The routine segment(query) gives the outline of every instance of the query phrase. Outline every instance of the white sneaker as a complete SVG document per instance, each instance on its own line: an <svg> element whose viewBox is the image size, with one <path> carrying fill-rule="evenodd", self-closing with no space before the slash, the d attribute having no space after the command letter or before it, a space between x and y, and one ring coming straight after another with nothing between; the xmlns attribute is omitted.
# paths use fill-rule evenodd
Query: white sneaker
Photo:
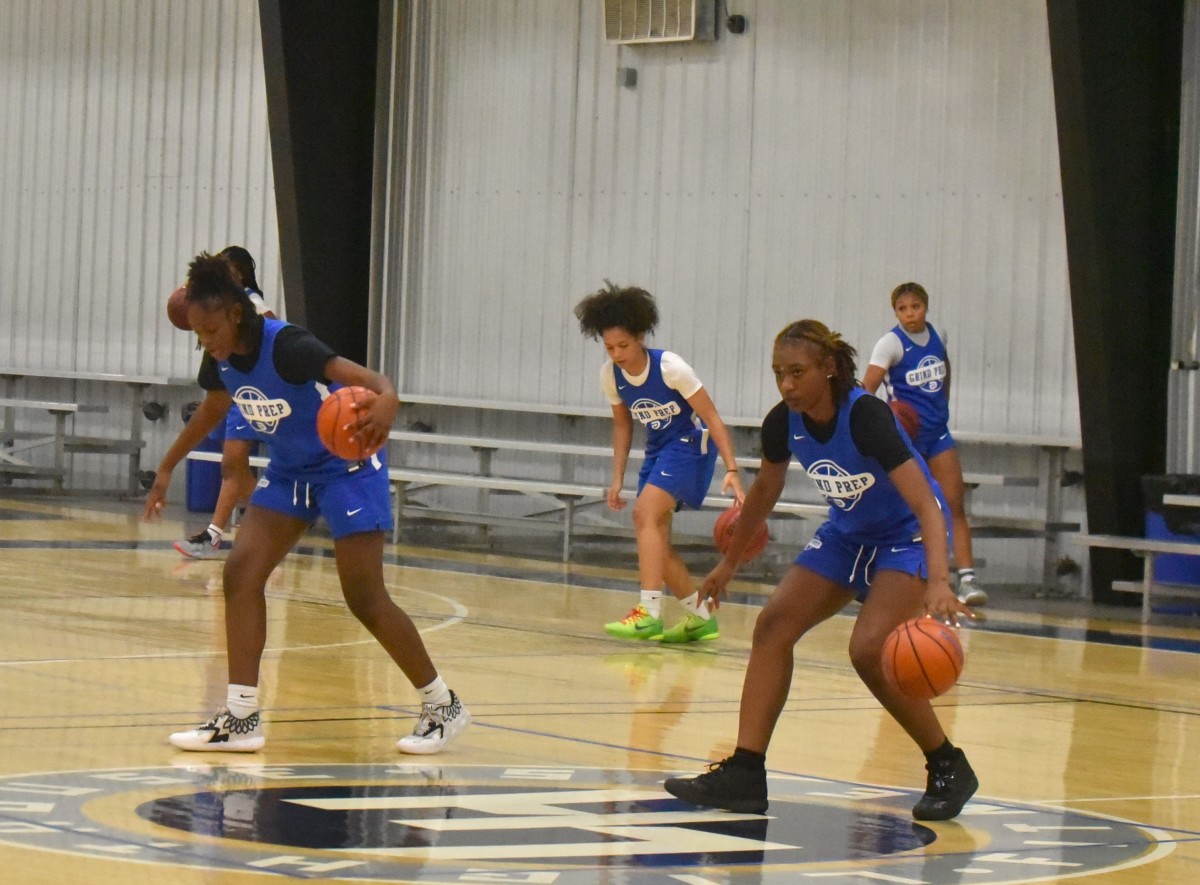
<svg viewBox="0 0 1200 885"><path fill-rule="evenodd" d="M174 733L169 736L169 742L180 749L192 751L236 752L254 752L264 747L265 739L262 731L260 715L257 711L242 720L234 716L223 706L208 722L194 729Z"/></svg>
<svg viewBox="0 0 1200 885"><path fill-rule="evenodd" d="M425 704L420 717L411 735L397 741L397 748L400 752L410 754L434 754L446 747L471 721L469 711L463 706L455 693L451 691L450 703L442 706Z"/></svg>
<svg viewBox="0 0 1200 885"><path fill-rule="evenodd" d="M219 537L214 539L207 529L194 536L182 541L177 541L173 543L174 548L185 557L195 559L217 559L221 554L221 541Z"/></svg>
<svg viewBox="0 0 1200 885"><path fill-rule="evenodd" d="M975 580L961 582L958 597L959 601L966 605L974 607L982 607L987 605L989 598L987 592L980 587Z"/></svg>

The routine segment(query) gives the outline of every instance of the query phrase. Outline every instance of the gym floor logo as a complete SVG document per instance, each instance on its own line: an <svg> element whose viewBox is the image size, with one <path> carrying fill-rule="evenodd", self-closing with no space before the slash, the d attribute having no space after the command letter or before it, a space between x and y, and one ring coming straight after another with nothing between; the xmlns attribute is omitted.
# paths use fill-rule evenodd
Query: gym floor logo
<svg viewBox="0 0 1200 885"><path fill-rule="evenodd" d="M660 789L665 772L579 768L410 765L190 765L176 767L32 774L0 778L0 842L25 848L118 860L216 870L244 870L304 879L576 885L601 881L629 883L793 883L800 879L860 880L920 883L998 883L1087 876L1157 860L1172 851L1169 834L1127 822L1067 811L973 801L957 821L922 825L909 816L915 793L805 777L770 777L771 807L766 815L737 814L689 806Z"/></svg>

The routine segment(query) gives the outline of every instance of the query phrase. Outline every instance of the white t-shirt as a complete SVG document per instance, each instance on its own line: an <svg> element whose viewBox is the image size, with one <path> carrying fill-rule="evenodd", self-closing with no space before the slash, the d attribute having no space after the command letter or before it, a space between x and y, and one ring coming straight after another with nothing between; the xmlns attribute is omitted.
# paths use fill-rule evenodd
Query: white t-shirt
<svg viewBox="0 0 1200 885"><path fill-rule="evenodd" d="M677 391L686 399L691 398L703 386L692 368L677 354L664 350L661 359L661 369L664 380L668 386ZM600 371L600 382L602 391L611 405L621 404L622 400L617 391L612 359L605 361ZM646 368L637 377L625 373L626 380L635 387L641 386L648 378L650 361L648 357Z"/></svg>
<svg viewBox="0 0 1200 885"><path fill-rule="evenodd" d="M889 330L876 344L873 350L868 365L876 366L887 370L901 361L904 351L904 346L897 333L893 330ZM928 327L920 333L912 334L906 332L902 333L918 346L926 346L930 337Z"/></svg>
<svg viewBox="0 0 1200 885"><path fill-rule="evenodd" d="M249 299L256 311L260 316L264 315L270 311L270 309L262 295L248 287L245 291Z"/></svg>

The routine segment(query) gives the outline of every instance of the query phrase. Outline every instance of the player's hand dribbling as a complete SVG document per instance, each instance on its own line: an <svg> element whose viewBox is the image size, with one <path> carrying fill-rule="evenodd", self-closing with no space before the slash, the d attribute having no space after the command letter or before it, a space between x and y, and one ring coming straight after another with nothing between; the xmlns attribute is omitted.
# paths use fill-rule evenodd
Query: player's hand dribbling
<svg viewBox="0 0 1200 885"><path fill-rule="evenodd" d="M626 504L622 494L622 485L619 481L611 485L606 491L606 501L609 508L614 511L619 511L625 508Z"/></svg>
<svg viewBox="0 0 1200 885"><path fill-rule="evenodd" d="M741 507L744 503L745 497L745 493L741 484L739 473L734 470L726 471L722 484L722 493L728 495L732 495L737 506Z"/></svg>
<svg viewBox="0 0 1200 885"><path fill-rule="evenodd" d="M723 557L705 578L701 586L700 596L707 601L711 610L718 610L720 603L720 596L726 593L727 586L736 573L737 563L732 561L727 557Z"/></svg>
<svg viewBox="0 0 1200 885"><path fill-rule="evenodd" d="M970 620L976 617L972 609L960 601L954 593L946 579L932 579L927 582L924 600L926 614L951 626L957 627L960 623L960 617Z"/></svg>
<svg viewBox="0 0 1200 885"><path fill-rule="evenodd" d="M147 494L143 515L143 521L150 522L160 517L166 502L166 495L171 477L171 471L160 468L156 472L155 479Z"/></svg>

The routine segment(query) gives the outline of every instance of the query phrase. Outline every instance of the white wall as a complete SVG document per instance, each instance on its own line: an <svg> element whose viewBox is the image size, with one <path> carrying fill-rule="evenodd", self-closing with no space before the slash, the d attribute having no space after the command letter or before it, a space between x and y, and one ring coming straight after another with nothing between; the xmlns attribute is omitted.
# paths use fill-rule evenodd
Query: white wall
<svg viewBox="0 0 1200 885"><path fill-rule="evenodd" d="M603 349L579 334L570 308L605 279L643 285L659 298L663 322L651 343L678 351L695 367L724 416L753 421L778 400L769 371L769 343L784 324L809 315L823 320L857 346L861 371L878 337L895 323L887 296L900 281L918 280L932 293L930 319L948 340L954 367L950 425L963 436L1013 435L1078 439L1079 423L1047 23L1044 0L741 0L736 9L751 21L744 36L722 33L715 43L615 47L602 40L601 1L411 0L411 19L400 26L382 286L381 354L402 392L602 408L596 377ZM441 430L605 441L607 422L425 409L406 413ZM998 580L1039 581L1042 550L1036 541L980 540L975 547ZM1036 476L1043 463L1037 450L975 445L963 449L968 470ZM970 504L979 516L1038 517L1043 490L980 488ZM470 454L430 455L440 466L466 468ZM605 465L580 465L577 478L606 482ZM1083 502L1077 487L1063 494L1068 514L1079 518ZM623 68L637 70L636 89L619 85ZM756 437L742 431L738 450L751 454Z"/></svg>
<svg viewBox="0 0 1200 885"><path fill-rule="evenodd" d="M198 363L192 337L174 329L165 318L165 297L184 278L187 262L200 250L215 251L234 242L247 246L258 261L259 282L279 310L283 302L260 36L256 0L8 0L0 5L0 264L0 366L193 377ZM33 397L126 404L125 391L84 383L37 382L31 379L20 392ZM76 458L83 484L122 485L124 465L115 457ZM154 424L148 457L179 429L177 416L170 425ZM96 420L79 418L76 432L96 432ZM128 426L120 412L103 420Z"/></svg>
<svg viewBox="0 0 1200 885"><path fill-rule="evenodd" d="M954 369L952 427L975 432L1078 436L1078 419L1046 15L1042 0L964 3L947 0L758 0L737 6L751 20L748 33L707 43L620 47L602 41L600 2L414 0L407 91L397 98L414 120L414 142L399 169L409 188L392 206L385 364L409 391L564 404L600 404L595 375L602 349L581 339L570 312L574 303L608 279L644 285L658 296L664 317L654 342L688 358L727 415L760 416L776 399L768 371L770 340L786 322L808 315L822 319L858 346L863 365L876 339L894 323L887 296L899 281L920 280L932 294L930 319L949 338ZM637 69L636 89L618 86L620 68Z"/></svg>

